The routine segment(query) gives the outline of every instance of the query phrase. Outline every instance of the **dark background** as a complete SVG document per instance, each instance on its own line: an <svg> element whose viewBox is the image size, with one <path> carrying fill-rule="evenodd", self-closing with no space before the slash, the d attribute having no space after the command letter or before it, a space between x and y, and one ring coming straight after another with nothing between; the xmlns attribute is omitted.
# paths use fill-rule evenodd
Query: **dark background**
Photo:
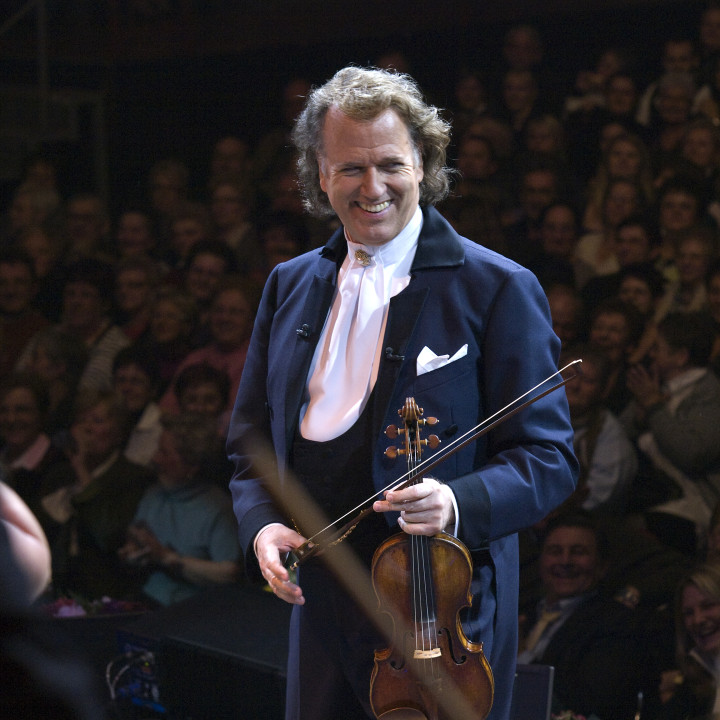
<svg viewBox="0 0 720 720"><path fill-rule="evenodd" d="M111 208L121 206L142 181L148 168L158 159L177 155L189 165L198 194L203 186L211 145L221 134L238 134L253 142L265 129L277 125L282 86L292 77L302 76L317 84L347 63L370 64L390 49L400 49L410 61L411 71L432 101L442 107L451 104L454 79L463 66L490 72L497 67L503 33L514 23L527 22L537 25L546 43L546 66L569 92L577 70L591 66L604 47L621 46L631 51L640 85L656 77L662 41L672 35L696 37L703 3L690 0L544 0L478 0L474 2L425 0L366 0L362 2L301 0L47 0L48 87L88 90L102 97L108 176L105 183ZM38 87L37 16L32 10L0 36L0 87ZM63 194L98 186L93 168L92 119L82 117L79 141L43 144L59 161ZM26 4L18 0L0 0L0 29ZM5 182L4 202L13 183Z"/></svg>

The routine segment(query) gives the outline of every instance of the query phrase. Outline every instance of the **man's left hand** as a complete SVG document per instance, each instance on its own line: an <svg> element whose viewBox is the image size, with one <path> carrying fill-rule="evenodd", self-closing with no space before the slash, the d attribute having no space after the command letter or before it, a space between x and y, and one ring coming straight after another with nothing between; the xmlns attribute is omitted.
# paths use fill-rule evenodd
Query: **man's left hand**
<svg viewBox="0 0 720 720"><path fill-rule="evenodd" d="M452 498L452 492L448 486L430 478L425 478L422 482L405 488L401 490L392 490L387 492L384 500L375 501L372 508L377 512L400 512L399 524L402 530L409 534L431 536L452 527L455 521L455 516Z"/></svg>

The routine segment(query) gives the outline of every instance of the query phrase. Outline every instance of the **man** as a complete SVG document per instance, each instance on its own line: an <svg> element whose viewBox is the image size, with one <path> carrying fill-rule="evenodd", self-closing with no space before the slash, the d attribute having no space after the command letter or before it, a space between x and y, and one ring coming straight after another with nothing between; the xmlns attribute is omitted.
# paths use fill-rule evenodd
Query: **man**
<svg viewBox="0 0 720 720"><path fill-rule="evenodd" d="M720 447L717 441L717 429L720 422L720 382L708 366L713 341L712 320L702 313L670 313L659 323L655 343L650 354L652 365L650 371L639 363L628 370L627 383L633 399L620 418L649 463L649 470L641 477L639 486L646 490L648 502L645 517L646 526L665 544L690 554L697 552L699 539L707 532L711 513L720 495Z"/></svg>
<svg viewBox="0 0 720 720"><path fill-rule="evenodd" d="M605 718L632 717L637 708L637 697L642 685L640 674L642 651L632 609L600 593L599 586L608 566L608 541L591 517L580 510L559 515L548 522L539 559L539 572L545 594L539 604L536 620L523 640L518 658L520 662L552 665L555 669L553 712L571 711L575 714Z"/></svg>
<svg viewBox="0 0 720 720"><path fill-rule="evenodd" d="M547 304L534 276L516 264L458 236L431 205L447 193L448 179L444 164L449 128L425 102L408 76L349 67L311 94L293 134L300 153L299 168L308 206L325 214L335 211L344 227L322 248L277 266L270 275L259 310L228 436L228 450L237 467L231 485L241 541L250 565L258 566L275 594L294 605L288 668L287 718L325 720L372 717L367 696L374 651L387 645L320 562L310 561L299 568L298 584L292 583L280 557L306 541L274 503L252 468L258 433L272 443L282 484L288 482L288 465L330 517L336 517L384 488L404 472L402 466L383 454L389 442L381 430L397 421L397 411L411 395L428 414L441 419L435 430L443 440L472 427L554 372L559 344L552 332ZM433 535L447 528L469 547L474 559L473 606L465 615L465 631L472 640L481 640L496 679L492 718L508 718L515 662L518 549L516 531L542 518L573 490L576 469L564 394L554 392L435 469L437 478L391 493L374 503L375 514L360 524L346 540L367 563L373 550L399 526L409 534Z"/></svg>

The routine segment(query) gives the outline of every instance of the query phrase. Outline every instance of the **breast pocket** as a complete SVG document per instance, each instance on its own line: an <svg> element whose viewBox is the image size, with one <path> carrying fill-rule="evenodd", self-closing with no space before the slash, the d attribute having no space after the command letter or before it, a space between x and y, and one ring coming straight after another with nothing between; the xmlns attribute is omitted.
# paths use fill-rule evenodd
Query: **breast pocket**
<svg viewBox="0 0 720 720"><path fill-rule="evenodd" d="M466 386L469 382L475 384L476 381L467 376L475 373L475 364L473 360L470 356L466 356L437 369L417 376L414 385L416 394L432 390L441 386L451 383L456 383L460 386Z"/></svg>

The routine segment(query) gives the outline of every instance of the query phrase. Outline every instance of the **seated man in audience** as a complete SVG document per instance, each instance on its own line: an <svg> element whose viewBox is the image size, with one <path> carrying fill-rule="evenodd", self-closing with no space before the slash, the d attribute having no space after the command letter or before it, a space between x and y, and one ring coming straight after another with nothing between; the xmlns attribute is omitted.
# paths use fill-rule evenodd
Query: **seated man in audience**
<svg viewBox="0 0 720 720"><path fill-rule="evenodd" d="M706 315L689 313L669 314L659 325L656 341L651 353L652 365L650 371L642 365L632 366L627 373L627 385L634 398L620 417L630 436L635 439L647 462L638 487L646 493L645 514L646 527L665 543L689 554L696 554L699 539L705 534L720 488L720 444L717 437L720 424L720 380L707 369L713 340L711 321Z"/></svg>
<svg viewBox="0 0 720 720"><path fill-rule="evenodd" d="M518 661L522 663L537 663L555 666L553 712L571 711L585 716L596 715L600 718L632 717L637 707L637 697L642 685L641 670L642 647L636 630L634 611L622 603L601 593L598 588L607 568L607 539L588 514L578 511L553 517L547 524L539 560L539 570L544 592L537 611L537 615L521 643Z"/></svg>

